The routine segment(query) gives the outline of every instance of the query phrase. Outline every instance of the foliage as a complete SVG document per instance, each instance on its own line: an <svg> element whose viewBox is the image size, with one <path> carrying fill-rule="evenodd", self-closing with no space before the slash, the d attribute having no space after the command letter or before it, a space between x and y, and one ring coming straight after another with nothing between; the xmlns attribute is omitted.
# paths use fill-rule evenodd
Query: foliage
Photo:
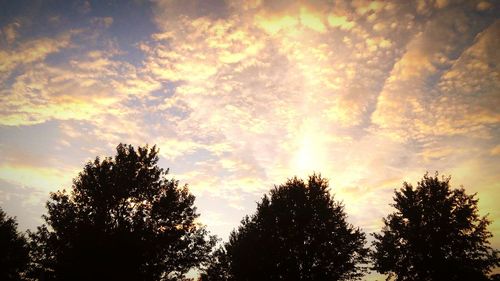
<svg viewBox="0 0 500 281"><path fill-rule="evenodd" d="M21 280L23 271L24 271L29 261L28 250L28 246L25 237L17 231L17 223L15 219L7 216L4 211L0 208L0 280L10 281L11 280Z"/></svg>
<svg viewBox="0 0 500 281"><path fill-rule="evenodd" d="M230 262L229 258L226 251L224 247L219 247L212 253L209 265L204 271L201 275L199 281L225 281L232 280L232 276L229 268Z"/></svg>
<svg viewBox="0 0 500 281"><path fill-rule="evenodd" d="M116 156L87 163L83 170L74 181L70 192L60 191L51 194L51 200L47 203L48 215L44 217L46 223L40 227L36 233L31 234L33 263L30 270L31 276L49 280L180 280L187 271L205 261L207 255L215 243L215 237L209 237L205 228L194 222L198 215L194 206L195 197L189 193L187 186L180 187L178 181L166 179L168 171L157 167L158 153L157 148L139 147L136 151L131 145L119 144Z"/></svg>
<svg viewBox="0 0 500 281"><path fill-rule="evenodd" d="M492 249L489 245L488 239L493 235L486 229L490 222L486 217L480 217L478 213L477 200L474 195L467 195L464 189L450 189L449 178L439 179L437 174L433 177L426 174L414 189L409 183L404 183L401 191L396 191L392 206L397 210L385 218L382 232L374 235L374 268L381 273L388 273L398 280L487 280L487 275L494 266L499 265L498 251Z"/></svg>
<svg viewBox="0 0 500 281"><path fill-rule="evenodd" d="M318 175L309 176L308 182L295 178L289 180L286 184L276 187L271 191L269 196L265 195L257 207L257 211L253 216L244 218L239 228L231 233L229 241L225 244L224 248L215 253L213 262L202 275L202 280L346 280L357 279L363 275L365 269L360 264L366 262L367 250L364 246L366 238L362 232L346 222L346 216L342 204L335 202L329 193L327 180Z"/></svg>

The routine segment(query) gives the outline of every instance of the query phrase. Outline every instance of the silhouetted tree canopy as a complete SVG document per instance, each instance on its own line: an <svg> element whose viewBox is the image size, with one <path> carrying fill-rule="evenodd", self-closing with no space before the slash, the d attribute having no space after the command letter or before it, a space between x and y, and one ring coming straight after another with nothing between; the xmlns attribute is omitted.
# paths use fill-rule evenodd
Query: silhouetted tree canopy
<svg viewBox="0 0 500 281"><path fill-rule="evenodd" d="M16 280L21 280L22 274L29 262L28 247L25 237L17 231L17 223L15 219L7 216L5 212L0 207L0 280L11 281Z"/></svg>
<svg viewBox="0 0 500 281"><path fill-rule="evenodd" d="M360 278L364 272L363 264L366 260L365 235L358 229L347 223L343 206L330 196L327 181L318 175L309 176L308 182L294 178L270 191L270 196L265 195L259 203L255 214L243 219L239 228L231 233L229 241L213 255L212 262L202 275L201 280L328 280L350 280Z"/></svg>
<svg viewBox="0 0 500 281"><path fill-rule="evenodd" d="M396 191L392 206L397 210L384 219L384 226L380 234L374 234L374 268L381 273L387 273L396 280L487 280L487 275L493 267L499 264L498 252L490 247L488 240L493 235L486 229L490 222L486 217L480 217L477 205L478 201L474 195L467 195L463 188L457 189L450 188L449 178L439 179L437 174L433 177L426 174L416 188L405 182L400 191Z"/></svg>
<svg viewBox="0 0 500 281"><path fill-rule="evenodd" d="M70 192L60 191L51 194L51 199L47 204L48 214L44 218L46 222L32 235L33 261L30 272L33 277L41 276L44 280L180 280L188 270L203 263L215 243L215 238L208 236L206 229L195 222L198 215L193 205L195 198L189 192L187 186L180 187L178 181L166 178L168 171L158 167L158 150L154 147L139 147L136 151L132 146L119 144L116 156L89 162L74 181Z"/></svg>
<svg viewBox="0 0 500 281"><path fill-rule="evenodd" d="M230 271L229 266L231 262L224 247L222 246L214 251L211 255L211 259L210 260L209 265L200 276L199 281L221 281L234 280Z"/></svg>

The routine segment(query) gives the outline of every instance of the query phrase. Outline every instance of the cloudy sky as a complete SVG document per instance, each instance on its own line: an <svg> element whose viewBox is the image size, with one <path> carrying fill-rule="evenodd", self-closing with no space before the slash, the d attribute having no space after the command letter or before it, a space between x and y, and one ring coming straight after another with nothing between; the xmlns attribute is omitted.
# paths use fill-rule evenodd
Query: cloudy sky
<svg viewBox="0 0 500 281"><path fill-rule="evenodd" d="M426 0L422 1L247 1L241 0L31 1L2 1L0 5L0 205L10 215L17 216L22 230L39 226L49 192L68 187L86 162L98 156L112 156L118 143L159 145L161 155L160 166L170 169L172 176L189 185L196 197L201 219L212 232L225 239L243 216L254 212L256 201L273 186L295 175L303 177L315 171L328 178L335 198L344 202L350 221L369 233L381 228L381 218L389 212L393 191L407 181L414 184L428 171L451 175L453 187L464 186L469 193L478 193L480 210L492 219L493 246L500 247L500 153L500 4L493 1Z"/></svg>

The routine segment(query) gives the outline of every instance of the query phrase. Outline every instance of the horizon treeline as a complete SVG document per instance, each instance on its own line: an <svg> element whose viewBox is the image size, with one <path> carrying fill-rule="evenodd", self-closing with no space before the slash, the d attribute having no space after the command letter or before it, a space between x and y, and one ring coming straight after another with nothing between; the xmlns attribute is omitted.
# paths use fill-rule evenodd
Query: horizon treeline
<svg viewBox="0 0 500 281"><path fill-rule="evenodd" d="M18 232L16 218L9 217L0 207L0 280L60 281L65 280L192 280L185 276L192 268L200 271L199 281L334 280L359 280L371 270L387 275L387 280L407 281L412 280L436 281L441 280L500 280L500 274L492 274L492 270L500 266L499 250L492 248L489 241L493 236L488 227L492 222L486 217L479 216L477 194L468 195L463 188L455 189L450 186L450 178L427 174L414 186L405 182L401 188L395 190L392 205L394 211L383 218L383 228L378 232L369 234L374 240L368 246L366 234L358 227L348 223L343 203L336 201L330 190L328 180L315 173L306 179L294 177L275 187L262 197L254 214L245 216L224 243L195 220L200 216L194 204L195 199L186 185L181 186L177 180L168 178L169 170L158 167L158 149L154 146L135 147L119 143L114 157L96 158L86 164L69 189L50 193L44 223L34 231Z"/></svg>

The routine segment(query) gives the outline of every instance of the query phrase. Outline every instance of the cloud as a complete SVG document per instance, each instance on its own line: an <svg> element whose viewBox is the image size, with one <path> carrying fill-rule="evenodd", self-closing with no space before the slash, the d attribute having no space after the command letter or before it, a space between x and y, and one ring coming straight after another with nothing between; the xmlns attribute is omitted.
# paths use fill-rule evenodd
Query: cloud
<svg viewBox="0 0 500 281"><path fill-rule="evenodd" d="M194 152L198 149L202 147L202 145L198 143L185 140L181 141L173 139L167 139L163 141L158 141L156 142L160 149L160 154L168 159L174 160L178 157Z"/></svg>
<svg viewBox="0 0 500 281"><path fill-rule="evenodd" d="M459 58L454 62L452 67L442 76L438 84L439 89L442 91L443 95L439 101L442 105L446 104L446 106L440 106L440 125L450 127L448 132L453 133L469 133L473 132L479 135L491 136L493 132L488 129L488 126L497 126L500 122L500 114L498 113L497 106L500 102L500 98L498 95L500 88L500 66L496 62L500 61L500 56L496 50L496 46L500 45L500 40L497 35L500 33L500 21L497 20L476 36L473 44L461 54Z"/></svg>
<svg viewBox="0 0 500 281"><path fill-rule="evenodd" d="M352 29L355 25L355 22L351 21L350 22L346 16L338 16L334 14L330 14L327 19L329 24L333 27L337 27L341 29L348 30Z"/></svg>
<svg viewBox="0 0 500 281"><path fill-rule="evenodd" d="M73 119L82 120L86 120L93 119L102 112L96 109L100 108L104 109L116 102L116 97L109 95L102 95L107 92L98 83L96 73L79 73L79 79L74 79L75 72L49 66L42 64L38 64L33 67L16 78L10 89L3 89L4 94L2 98L4 101L2 109L3 115L1 120L3 125L25 125L42 123L52 119L67 120Z"/></svg>
<svg viewBox="0 0 500 281"><path fill-rule="evenodd" d="M496 156L500 155L500 145L498 145L494 147L490 150L491 155Z"/></svg>
<svg viewBox="0 0 500 281"><path fill-rule="evenodd" d="M157 24L166 30L170 24L176 22L180 17L187 17L193 19L204 17L215 19L226 16L227 14L227 8L226 1L222 0L208 0L204 1L196 0L188 0L181 2L173 0L155 0L155 19Z"/></svg>
<svg viewBox="0 0 500 281"><path fill-rule="evenodd" d="M87 14L91 12L92 11L92 7L89 1L81 1L83 2L79 2L77 8L78 12L82 14Z"/></svg>
<svg viewBox="0 0 500 281"><path fill-rule="evenodd" d="M481 11L490 10L488 9L492 8L492 4L490 2L486 1L482 1L478 3L476 7L477 10Z"/></svg>
<svg viewBox="0 0 500 281"><path fill-rule="evenodd" d="M14 43L18 37L18 30L21 26L22 25L20 21L15 21L5 26L0 30L0 34L8 45L10 45Z"/></svg>
<svg viewBox="0 0 500 281"><path fill-rule="evenodd" d="M113 145L125 139L122 134L129 135L130 142L140 136L142 118L136 118L140 112L139 108L130 108L128 103L132 100L142 97L147 97L149 93L160 88L160 83L152 79L130 64L112 59L119 51L112 49L102 51L90 51L81 56L72 58L65 64L53 65L42 62L31 63L31 67L15 77L10 85L0 90L2 94L1 118L0 123L4 125L14 126L40 124L52 120L78 120L90 123L95 130L94 137L98 139L105 139Z"/></svg>
<svg viewBox="0 0 500 281"><path fill-rule="evenodd" d="M36 188L39 190L49 191L60 188L69 187L72 176L76 175L75 170L64 170L60 168L62 167L52 168L41 167L26 165L14 165L6 163L2 163L0 166L0 179L8 182L20 184Z"/></svg>
<svg viewBox="0 0 500 281"><path fill-rule="evenodd" d="M45 192L38 190L38 189L19 184L8 182L0 179L0 204L5 212L10 215L15 213L20 231L28 229L33 230L43 222L41 216L44 212L43 207L46 196Z"/></svg>
<svg viewBox="0 0 500 281"><path fill-rule="evenodd" d="M303 103L301 112L288 112L297 116L306 113L307 108L313 108L317 114L322 114L344 126L358 125L362 120L362 114L368 110L370 99L366 102L360 91L374 91L356 83L357 76L353 69L360 66L355 64L345 65L342 58L354 54L365 53L364 45L359 45L360 50L350 50L342 46L339 53L333 52L332 48L342 37L333 30L331 42L321 43L324 38L320 35L327 29L318 23L326 21L326 15L322 15L316 8L305 5L292 5L276 8L252 6L254 16L239 13L229 18L212 20L208 17L200 17L193 20L186 18L176 22L180 27L154 35L158 45L153 47L144 48L149 54L147 61L148 70L159 79L183 82L177 88L173 98L166 101L171 105L175 105L177 101L181 101L179 107L201 110L199 105L211 103L210 98L216 96L216 104L210 108L227 108L238 109L238 106L224 107L225 95L230 103L245 99L255 100L254 97L239 93L239 89L249 89L267 104L272 100L279 104L278 109L295 111L294 105ZM356 30L376 53L379 44L383 48L391 45L390 41L379 36L373 38L361 29ZM313 29L313 25L300 24L303 28L290 28L301 22L301 16L318 21L317 27L318 35L309 35L306 30ZM160 18L160 26L168 25L169 18ZM220 117L216 114L205 118L214 119ZM250 114L255 121L259 122L259 118ZM259 26L263 30L255 30L254 26ZM354 85L351 91L349 84ZM366 87L372 87L366 82ZM365 74L360 71L359 76ZM275 120L279 118L265 118Z"/></svg>
<svg viewBox="0 0 500 281"><path fill-rule="evenodd" d="M377 99L377 107L372 116L372 122L381 128L386 129L401 139L414 138L421 138L434 135L465 134L475 131L483 131L480 135L488 134L481 127L486 124L493 124L498 123L498 117L488 109L487 104L496 103L496 98L491 95L499 88L494 82L484 83L468 81L460 82L458 75L466 65L475 65L476 68L467 70L468 75L489 79L483 82L491 81L489 77L497 75L498 71L487 67L482 69L477 68L481 63L484 67L495 58L482 45L494 46L495 42L481 43L488 38L490 33L495 33L498 25L494 24L485 31L478 33L488 25L487 21L474 21L470 20L471 15L461 10L452 9L444 12L440 17L429 22L424 30L411 41L405 53L395 65L380 94ZM456 83L471 84L463 89L450 91ZM471 57L471 53L482 53L482 57ZM474 101L465 102L471 95L475 95ZM475 85L476 89L470 91L466 88ZM473 44L476 34L479 41ZM483 55L482 50L472 51L478 49L485 49ZM459 27L454 29L451 24ZM464 62L473 59L477 61ZM435 88L436 83L440 86Z"/></svg>
<svg viewBox="0 0 500 281"><path fill-rule="evenodd" d="M376 100L377 91L386 75L383 69L390 69L392 57L402 45L394 43L381 32L373 35L364 26L351 24L355 18L348 10L337 12L348 21L344 28L328 26L328 14L319 7L304 4L267 6L249 4L243 7L229 6L222 10L232 10L231 16L219 17L189 14L184 17L182 11L175 19L163 16L161 9L169 9L164 2L158 10L156 21L163 31L152 35L152 42L145 42L140 46L146 53L145 68L155 79L176 84L171 96L167 97L161 107L169 118L176 119L165 146L174 148L165 155L172 159L189 159L203 175L223 174L225 179L234 177L234 184L194 183L193 187L220 194L230 194L239 186L245 186L245 192L257 194L271 184L271 179L285 179L294 174L302 175L315 170L334 174L348 169L331 169L332 151L328 147L338 146L340 142L351 139L348 133L341 130L366 123L368 114ZM211 162L194 158L198 153L210 155ZM381 10L375 6L364 12L371 14ZM258 182L251 184L244 178L259 178ZM180 118L167 113L180 110ZM398 9L393 8L386 13L398 14ZM366 175L353 175L352 182ZM406 24L411 19L404 18ZM339 150L332 155L340 155Z"/></svg>
<svg viewBox="0 0 500 281"><path fill-rule="evenodd" d="M20 46L15 49L8 49L0 50L0 75L1 73L0 79L3 80L8 77L9 73L14 69L20 66L25 65L44 60L48 55L59 51L70 46L71 38L74 34L79 33L75 29L74 31L66 32L59 35L55 38L44 38L29 40L20 44Z"/></svg>
<svg viewBox="0 0 500 281"><path fill-rule="evenodd" d="M91 24L95 25L98 27L108 28L109 27L113 24L113 18L111 17L95 17L90 20Z"/></svg>

